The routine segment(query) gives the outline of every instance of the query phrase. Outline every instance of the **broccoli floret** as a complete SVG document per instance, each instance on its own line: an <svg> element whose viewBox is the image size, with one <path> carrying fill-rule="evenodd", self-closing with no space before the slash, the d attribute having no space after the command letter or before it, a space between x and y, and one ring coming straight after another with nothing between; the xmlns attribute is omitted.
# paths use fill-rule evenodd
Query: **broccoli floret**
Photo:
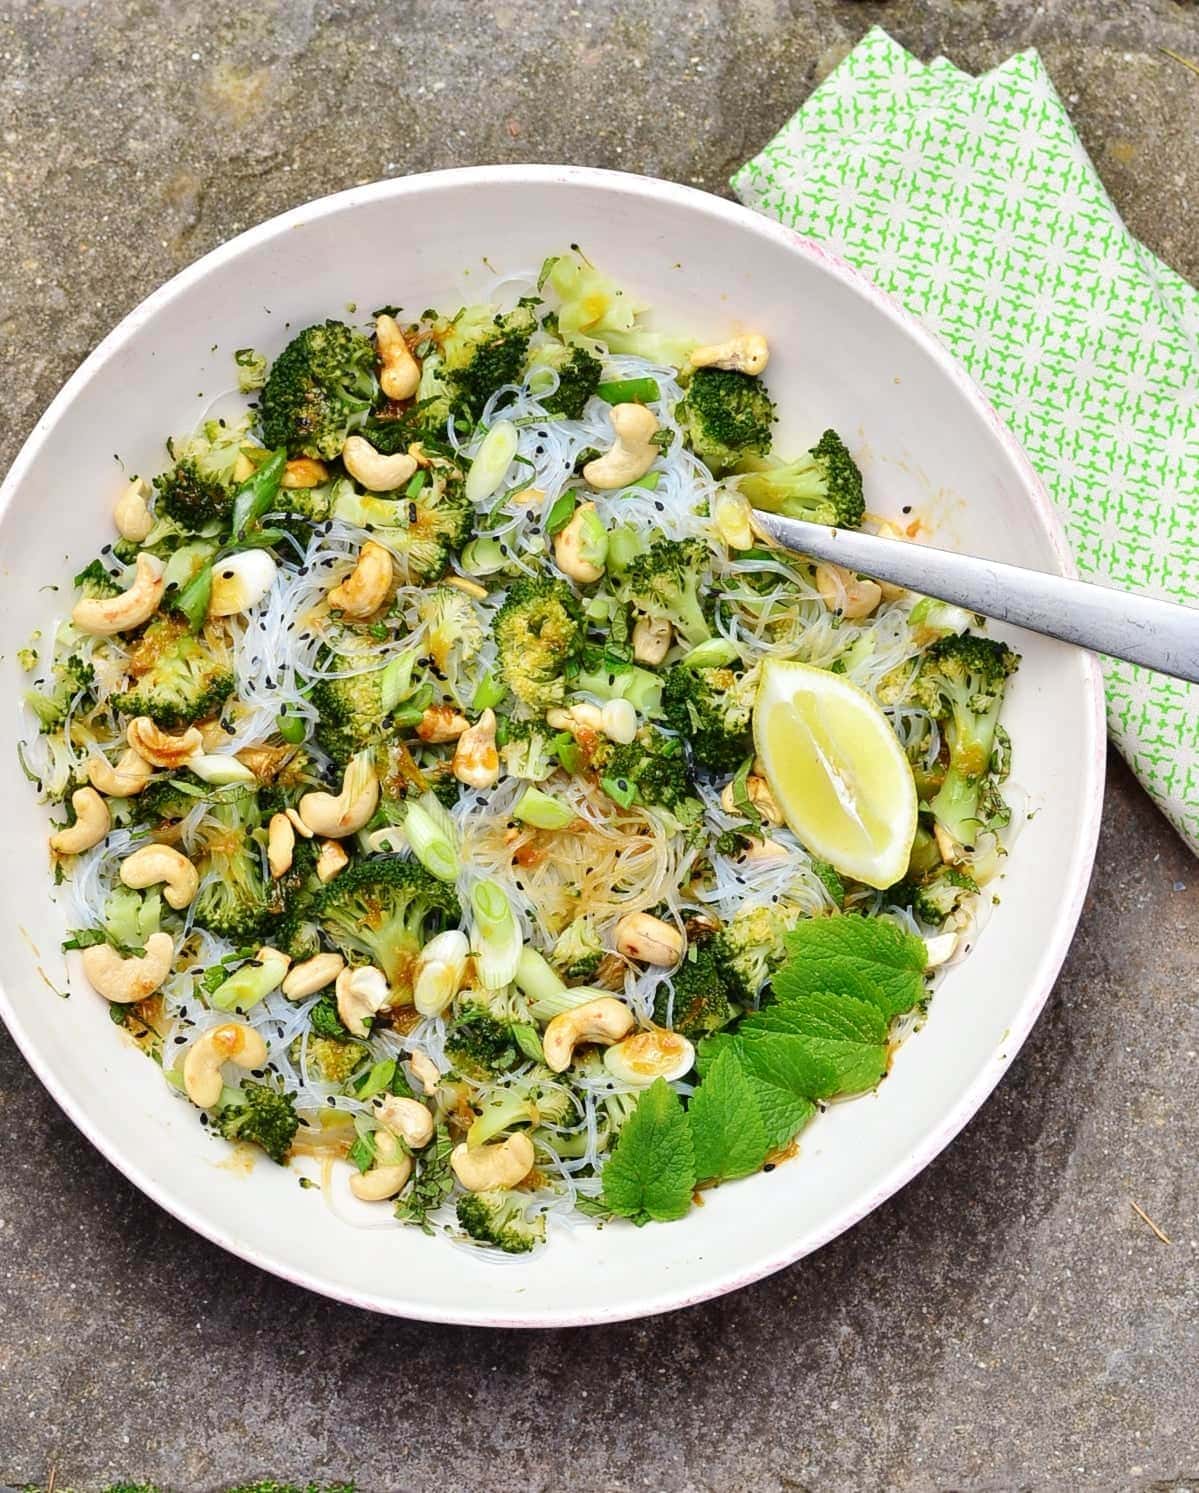
<svg viewBox="0 0 1199 1493"><path fill-rule="evenodd" d="M667 723L687 741L695 765L717 773L733 773L752 751L751 721L756 684L753 674L739 675L729 668L709 668L697 669L677 665L666 673L661 706Z"/></svg>
<svg viewBox="0 0 1199 1493"><path fill-rule="evenodd" d="M525 1060L513 1031L513 1023L495 1015L485 1001L465 1001L446 1032L445 1051L455 1070L464 1077L480 1082L488 1080Z"/></svg>
<svg viewBox="0 0 1199 1493"><path fill-rule="evenodd" d="M549 260L543 267L543 278L562 300L555 316L559 333L568 338L582 337L603 342L613 353L632 354L663 366L684 367L695 341L648 330L638 324L638 317L649 307L624 291L576 251Z"/></svg>
<svg viewBox="0 0 1199 1493"><path fill-rule="evenodd" d="M594 977L605 955L605 951L591 920L586 914L571 921L557 938L550 957L554 966L565 981L585 984Z"/></svg>
<svg viewBox="0 0 1199 1493"><path fill-rule="evenodd" d="M259 1146L276 1164L285 1165L299 1122L295 1109L295 1093L285 1093L267 1084L247 1080L241 1085L237 1100L220 1109L214 1117L217 1131L227 1140L249 1142Z"/></svg>
<svg viewBox="0 0 1199 1493"><path fill-rule="evenodd" d="M432 399L436 402L428 407L427 419L436 426L439 415L442 426L450 411L477 420L491 395L501 386L521 383L531 335L538 325L532 307L521 305L508 314L499 314L493 306L467 306L451 321L437 320L427 330L427 336L437 350L425 359L418 400ZM445 401L442 408L438 396Z"/></svg>
<svg viewBox="0 0 1199 1493"><path fill-rule="evenodd" d="M421 599L419 606L420 620L426 625L425 650L455 695L459 697L463 682L459 677L464 668L472 663L482 648L486 636L473 601L455 586L437 586Z"/></svg>
<svg viewBox="0 0 1199 1493"><path fill-rule="evenodd" d="M202 886L194 905L196 923L238 944L250 944L264 931L270 901L260 845L253 835L262 822L255 791L248 788L223 789L214 798L196 834L202 848Z"/></svg>
<svg viewBox="0 0 1199 1493"><path fill-rule="evenodd" d="M766 455L771 449L775 408L759 377L741 372L702 367L693 374L685 397L675 412L692 450L717 477L727 474L748 457Z"/></svg>
<svg viewBox="0 0 1199 1493"><path fill-rule="evenodd" d="M941 925L954 914L965 899L978 891L978 885L969 874L955 867L946 865L939 868L915 888L911 906L916 915L927 924Z"/></svg>
<svg viewBox="0 0 1199 1493"><path fill-rule="evenodd" d="M168 518L181 529L190 533L199 532L210 525L227 523L232 511L232 488L220 480L204 474L196 461L184 458L168 472L154 478L156 515Z"/></svg>
<svg viewBox="0 0 1199 1493"><path fill-rule="evenodd" d="M742 464L738 486L743 495L758 509L821 524L855 528L861 523L865 509L861 474L844 443L834 430L826 430L818 443L807 455L792 462L750 460Z"/></svg>
<svg viewBox="0 0 1199 1493"><path fill-rule="evenodd" d="M529 1218L527 1211L530 1200L529 1194L498 1189L462 1195L457 1202L457 1219L464 1231L477 1242L494 1246L507 1253L513 1254L529 1252L546 1241L546 1224L544 1212Z"/></svg>
<svg viewBox="0 0 1199 1493"><path fill-rule="evenodd" d="M493 626L498 648L498 664L504 683L515 698L531 710L542 712L564 702L565 694L564 672L577 656L584 639L580 609L573 592L566 582L547 577L520 579L510 588Z"/></svg>
<svg viewBox="0 0 1199 1493"><path fill-rule="evenodd" d="M306 1060L309 1077L317 1082L342 1087L370 1056L370 1049L362 1043L319 1036L311 1032L306 1043ZM291 1045L289 1053L298 1070L303 1040L298 1036Z"/></svg>
<svg viewBox="0 0 1199 1493"><path fill-rule="evenodd" d="M558 388L552 393L538 399L546 413L574 420L581 418L587 402L595 392L602 378L603 362L581 345L552 345L536 350L530 358L530 369L549 368L558 374Z"/></svg>
<svg viewBox="0 0 1199 1493"><path fill-rule="evenodd" d="M317 743L339 767L344 767L352 757L365 748L377 745L388 729L382 691L384 669L372 669L367 672L318 679L312 689L310 698L319 715L314 734ZM325 657L321 666L331 674L361 666L364 660L329 653Z"/></svg>
<svg viewBox="0 0 1199 1493"><path fill-rule="evenodd" d="M85 599L108 599L120 594L122 588L100 558L96 558L74 577L74 585Z"/></svg>
<svg viewBox="0 0 1199 1493"><path fill-rule="evenodd" d="M176 822L184 818L215 790L188 770L184 769L169 775L154 777L142 792L129 800L136 822L148 825Z"/></svg>
<svg viewBox="0 0 1199 1493"><path fill-rule="evenodd" d="M459 923L462 909L452 888L432 876L417 861L386 854L355 862L324 888L315 899L315 915L327 936L348 958L359 961L365 958L384 972L392 988L392 1004L411 1003L413 968L421 948L434 934Z"/></svg>
<svg viewBox="0 0 1199 1493"><path fill-rule="evenodd" d="M315 1003L309 1014L309 1021L312 1037L345 1043L353 1040L348 1030L341 1021L334 994L325 994Z"/></svg>
<svg viewBox="0 0 1199 1493"><path fill-rule="evenodd" d="M602 787L615 801L626 804L633 801L667 811L682 825L694 825L702 817L703 805L697 797L684 749L679 738L645 727L632 742L605 749L596 759Z"/></svg>
<svg viewBox="0 0 1199 1493"><path fill-rule="evenodd" d="M489 1088L483 1097L475 1101L476 1117L467 1134L467 1145L481 1146L515 1126L565 1125L575 1113L575 1105L566 1087L548 1070L538 1065L520 1078L499 1082ZM526 1038L537 1035L532 1025L525 1025Z"/></svg>
<svg viewBox="0 0 1199 1493"><path fill-rule="evenodd" d="M242 348L234 351L234 359L237 369L237 379L239 391L245 394L254 392L263 387L266 380L268 361L265 355L257 352L252 348Z"/></svg>
<svg viewBox="0 0 1199 1493"><path fill-rule="evenodd" d="M271 943L294 960L303 960L317 953L319 948L319 930L313 918L315 898L322 885L316 871L319 853L315 839L297 838L293 848L291 865L283 875L270 881L267 890ZM260 809L266 795L260 793ZM263 820L268 818L268 811L263 808Z"/></svg>
<svg viewBox="0 0 1199 1493"><path fill-rule="evenodd" d="M558 765L553 753L553 735L537 721L504 718L501 729L497 734L500 754L506 773L510 776L536 783L542 782L552 775Z"/></svg>
<svg viewBox="0 0 1199 1493"><path fill-rule="evenodd" d="M635 557L629 565L622 584L621 595L641 612L670 622L679 638L693 647L707 640L712 633L699 598L707 572L707 547L700 541L659 539L646 552Z"/></svg>
<svg viewBox="0 0 1199 1493"><path fill-rule="evenodd" d="M736 1016L712 947L706 944L693 944L682 962L672 975L673 1001L665 984L660 985L655 995L654 1018L659 1025L669 1027L694 1042L728 1025Z"/></svg>
<svg viewBox="0 0 1199 1493"><path fill-rule="evenodd" d="M41 732L53 731L61 726L75 701L76 709L89 707L94 701L95 672L93 666L81 657L72 655L58 659L53 663L51 680L41 687L29 690L25 696L26 702L37 717Z"/></svg>
<svg viewBox="0 0 1199 1493"><path fill-rule="evenodd" d="M112 702L117 710L133 716L149 716L163 729L176 731L215 714L234 691L236 683L232 669L215 657L182 621L174 618L160 618L149 624L130 656L130 667L135 682L128 689L113 695Z"/></svg>
<svg viewBox="0 0 1199 1493"><path fill-rule="evenodd" d="M349 485L340 485L332 505L332 517L367 530L395 554L413 582L437 579L444 573L452 554L465 543L473 528L474 510L466 497L464 480L458 468L447 462L435 462L427 471L425 482L413 497L387 498L355 492Z"/></svg>
<svg viewBox="0 0 1199 1493"><path fill-rule="evenodd" d="M743 1005L753 1005L766 982L788 957L783 939L805 915L800 907L782 901L761 906L742 906L712 941L712 951L729 995Z"/></svg>
<svg viewBox="0 0 1199 1493"><path fill-rule="evenodd" d="M572 689L593 696L602 702L614 699L627 699L640 715L653 716L658 714L662 695L662 681L657 674L636 664L613 648L585 647L581 653L579 670L571 680Z"/></svg>
<svg viewBox="0 0 1199 1493"><path fill-rule="evenodd" d="M950 759L944 781L929 806L940 825L961 844L972 845L981 823L979 810L982 787L992 764L998 719L1007 679L1019 665L1019 655L998 640L962 632L936 641L924 654L913 696L942 723Z"/></svg>
<svg viewBox="0 0 1199 1493"><path fill-rule="evenodd" d="M270 448L286 447L289 455L329 460L339 456L347 435L363 422L378 392L374 374L375 348L369 339L343 323L329 320L304 329L286 346L271 368L260 397L259 419L263 442Z"/></svg>

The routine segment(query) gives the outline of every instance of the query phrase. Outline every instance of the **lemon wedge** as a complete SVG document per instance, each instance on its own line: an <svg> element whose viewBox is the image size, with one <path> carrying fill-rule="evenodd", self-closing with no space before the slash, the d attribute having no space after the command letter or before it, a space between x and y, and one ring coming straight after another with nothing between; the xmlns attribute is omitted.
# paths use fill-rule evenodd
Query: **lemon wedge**
<svg viewBox="0 0 1199 1493"><path fill-rule="evenodd" d="M769 786L787 823L804 846L843 875L880 889L898 882L906 873L917 822L917 794L911 767L884 714L866 694L842 676L795 661L767 660L763 666L753 719L754 740Z"/></svg>

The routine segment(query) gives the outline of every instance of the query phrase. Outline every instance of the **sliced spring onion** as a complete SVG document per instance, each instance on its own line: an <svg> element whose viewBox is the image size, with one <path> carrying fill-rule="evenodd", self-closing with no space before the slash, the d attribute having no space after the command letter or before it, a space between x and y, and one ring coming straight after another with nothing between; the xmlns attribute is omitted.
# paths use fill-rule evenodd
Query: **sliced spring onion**
<svg viewBox="0 0 1199 1493"><path fill-rule="evenodd" d="M193 632L199 632L203 626L207 616L213 585L213 567L210 563L203 566L179 592L174 603L174 608L185 616Z"/></svg>
<svg viewBox="0 0 1199 1493"><path fill-rule="evenodd" d="M361 1084L356 1090L356 1097L362 1100L367 1100L378 1094L388 1091L394 1077L396 1068L396 1060L392 1058L382 1060L372 1065Z"/></svg>
<svg viewBox="0 0 1199 1493"><path fill-rule="evenodd" d="M520 958L522 941L520 928L506 893L494 880L486 879L477 883L470 893L474 919L476 965L479 982L486 989L499 989L513 981Z"/></svg>
<svg viewBox="0 0 1199 1493"><path fill-rule="evenodd" d="M658 471L651 471L630 485L633 487L653 491L657 490L662 474Z"/></svg>
<svg viewBox="0 0 1199 1493"><path fill-rule="evenodd" d="M429 683L424 683L412 695L392 712L392 719L398 726L415 726L419 723L427 707L431 704L433 696L433 686Z"/></svg>
<svg viewBox="0 0 1199 1493"><path fill-rule="evenodd" d="M231 753L218 753L206 754L200 753L187 760L186 767L203 781L216 786L226 786L234 784L251 784L257 781L255 773Z"/></svg>
<svg viewBox="0 0 1199 1493"><path fill-rule="evenodd" d="M595 390L598 397L611 405L633 402L648 403L660 399L660 388L656 380L648 376L630 379L601 382Z"/></svg>
<svg viewBox="0 0 1199 1493"><path fill-rule="evenodd" d="M463 549L460 556L460 566L467 575L476 576L490 575L502 569L507 562L501 542L492 535L482 535L470 541Z"/></svg>
<svg viewBox="0 0 1199 1493"><path fill-rule="evenodd" d="M506 687L493 671L487 671L480 680L473 697L471 707L473 713L480 713L486 709L496 707L506 695Z"/></svg>
<svg viewBox="0 0 1199 1493"><path fill-rule="evenodd" d="M297 745L303 742L307 733L307 723L301 718L283 713L277 718L276 727L279 734L287 744Z"/></svg>
<svg viewBox="0 0 1199 1493"><path fill-rule="evenodd" d="M558 998L567 988L563 980L540 952L530 946L525 946L521 950L514 978L519 990L531 1001Z"/></svg>
<svg viewBox="0 0 1199 1493"><path fill-rule="evenodd" d="M574 811L552 796L530 785L524 792L512 811L515 818L534 827L547 830L559 830L567 828L576 818Z"/></svg>
<svg viewBox="0 0 1199 1493"><path fill-rule="evenodd" d="M617 578L621 576L635 557L645 551L646 544L635 528L630 525L615 525L608 533L607 571L609 575Z"/></svg>
<svg viewBox="0 0 1199 1493"><path fill-rule="evenodd" d="M617 778L605 776L600 779L600 785L604 793L617 804L624 808L630 807L636 799L636 787L626 778Z"/></svg>
<svg viewBox="0 0 1199 1493"><path fill-rule="evenodd" d="M554 502L545 518L545 532L552 537L565 528L573 516L576 505L576 497L572 491L563 492Z"/></svg>
<svg viewBox="0 0 1199 1493"><path fill-rule="evenodd" d="M720 667L726 667L739 660L740 654L731 642L723 638L712 638L690 650L679 660L680 666L694 669Z"/></svg>
<svg viewBox="0 0 1199 1493"><path fill-rule="evenodd" d="M469 944L464 934L455 929L439 933L423 947L417 960L413 985L415 1009L423 1016L437 1016L446 1009L457 994L463 982L469 950Z"/></svg>
<svg viewBox="0 0 1199 1493"><path fill-rule="evenodd" d="M262 950L258 957L245 963L217 987L207 999L212 1008L223 1011L247 1011L280 986L287 973L290 961L275 950Z"/></svg>
<svg viewBox="0 0 1199 1493"><path fill-rule="evenodd" d="M518 447L518 431L511 421L501 420L491 427L472 462L466 481L466 498L476 504L489 499L501 486Z"/></svg>
<svg viewBox="0 0 1199 1493"><path fill-rule="evenodd" d="M409 806L404 822L405 834L415 856L430 874L445 882L453 882L461 870L458 828L433 793L429 792Z"/></svg>
<svg viewBox="0 0 1199 1493"><path fill-rule="evenodd" d="M390 660L383 670L380 685L383 714L388 714L411 693L412 672L420 651L415 648L409 648L398 654Z"/></svg>
<svg viewBox="0 0 1199 1493"><path fill-rule="evenodd" d="M405 498L414 499L419 496L425 485L428 476L424 469L419 469L410 479L405 490Z"/></svg>
<svg viewBox="0 0 1199 1493"><path fill-rule="evenodd" d="M280 449L272 454L238 489L233 498L231 532L232 539L238 539L248 527L269 510L279 490L286 462L286 450Z"/></svg>

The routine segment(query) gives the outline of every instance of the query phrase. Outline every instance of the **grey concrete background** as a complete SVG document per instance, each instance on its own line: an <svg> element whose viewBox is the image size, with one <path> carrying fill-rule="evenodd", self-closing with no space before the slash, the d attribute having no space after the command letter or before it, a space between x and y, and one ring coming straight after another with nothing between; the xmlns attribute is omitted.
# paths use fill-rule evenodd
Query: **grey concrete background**
<svg viewBox="0 0 1199 1493"><path fill-rule="evenodd" d="M215 1250L150 1205L78 1137L0 1033L0 1483L57 1482L89 1490L121 1476L203 1491L240 1478L356 1477L365 1489L848 1490L1199 1489L1196 1173L1199 873L1125 770L1114 762L1098 866L1074 948L1046 1014L1000 1090L952 1149L895 1200L817 1256L739 1294L672 1317L598 1330L511 1335L385 1321L305 1295ZM645 0L595 4L264 0L260 3L10 2L0 12L0 350L0 456L7 461L64 377L124 312L179 268L244 227L313 196L381 176L473 162L562 160L648 172L718 191L870 24L882 20L908 47L980 70L1027 46L1039 47L1110 190L1136 232L1184 274L1199 278L1199 78L1159 48L1199 60L1199 12L1191 0L893 0ZM1131 1210L1136 1201L1172 1240L1163 1244Z"/></svg>

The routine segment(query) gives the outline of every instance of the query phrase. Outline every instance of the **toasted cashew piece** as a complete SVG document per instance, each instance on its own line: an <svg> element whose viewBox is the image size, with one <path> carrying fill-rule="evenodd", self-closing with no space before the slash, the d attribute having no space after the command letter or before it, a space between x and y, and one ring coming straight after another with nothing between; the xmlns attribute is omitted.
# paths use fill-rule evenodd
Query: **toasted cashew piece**
<svg viewBox="0 0 1199 1493"><path fill-rule="evenodd" d="M614 997L604 996L563 1012L551 1019L542 1035L546 1065L554 1072L563 1072L570 1066L576 1046L587 1041L607 1046L620 1041L635 1027L635 1019L628 1006Z"/></svg>
<svg viewBox="0 0 1199 1493"><path fill-rule="evenodd" d="M644 912L625 914L618 920L615 930L615 944L619 952L639 962L666 967L676 964L683 953L683 936L675 926Z"/></svg>
<svg viewBox="0 0 1199 1493"><path fill-rule="evenodd" d="M165 844L147 844L134 851L121 862L119 871L120 879L125 886L138 890L161 883L165 886L164 899L173 909L180 910L188 906L196 895L199 883L199 873L190 859L174 848Z"/></svg>
<svg viewBox="0 0 1199 1493"><path fill-rule="evenodd" d="M298 835L304 839L313 839L313 832L306 824L296 809L289 807L285 810L286 816Z"/></svg>
<svg viewBox="0 0 1199 1493"><path fill-rule="evenodd" d="M293 1000L303 999L325 988L335 980L345 967L345 961L339 953L323 952L293 966L283 980L281 988L284 995Z"/></svg>
<svg viewBox="0 0 1199 1493"><path fill-rule="evenodd" d="M414 1098L388 1095L379 1100L376 1106L376 1113L381 1125L400 1138L413 1150L418 1150L427 1145L432 1138L435 1128L433 1116L427 1107Z"/></svg>
<svg viewBox="0 0 1199 1493"><path fill-rule="evenodd" d="M860 578L846 568L832 564L818 564L815 568L816 587L826 607L848 619L862 618L873 613L882 599L881 587L872 580Z"/></svg>
<svg viewBox="0 0 1199 1493"><path fill-rule="evenodd" d="M363 437L352 435L346 439L341 454L347 472L371 492L390 492L406 484L418 468L415 459L407 453L382 454Z"/></svg>
<svg viewBox="0 0 1199 1493"><path fill-rule="evenodd" d="M444 577L442 584L458 590L474 599L483 600L489 595L487 588L467 577L453 574Z"/></svg>
<svg viewBox="0 0 1199 1493"><path fill-rule="evenodd" d="M176 769L181 767L202 751L203 743L201 733L193 726L178 735L164 732L148 717L142 716L130 721L125 732L128 743L143 759L155 766Z"/></svg>
<svg viewBox="0 0 1199 1493"><path fill-rule="evenodd" d="M552 707L546 714L546 723L555 730L565 730L576 736L582 733L603 734L603 713L601 708L589 702L582 701L574 704L568 708Z"/></svg>
<svg viewBox="0 0 1199 1493"><path fill-rule="evenodd" d="M319 880L323 883L330 881L343 870L348 863L349 856L338 840L326 839L321 842L316 863L316 872Z"/></svg>
<svg viewBox="0 0 1199 1493"><path fill-rule="evenodd" d="M118 532L123 539L139 544L146 539L152 528L154 521L146 501L150 489L141 477L134 477L123 490L114 507L114 521Z"/></svg>
<svg viewBox="0 0 1199 1493"><path fill-rule="evenodd" d="M108 807L101 795L92 786L76 790L72 795L72 804L76 817L75 823L51 835L49 843L51 851L58 855L75 855L95 846L106 836L111 826L111 818Z"/></svg>
<svg viewBox="0 0 1199 1493"><path fill-rule="evenodd" d="M441 1072L429 1057L421 1051L411 1053L409 1059L413 1072L420 1084L424 1095L431 1096L436 1092L441 1076Z"/></svg>
<svg viewBox="0 0 1199 1493"><path fill-rule="evenodd" d="M690 362L694 368L709 367L757 375L766 368L769 357L769 349L765 337L760 334L747 334L734 337L725 342L696 348L690 355Z"/></svg>
<svg viewBox="0 0 1199 1493"><path fill-rule="evenodd" d="M667 619L641 615L633 627L632 641L635 661L655 666L663 661L673 641L673 627Z"/></svg>
<svg viewBox="0 0 1199 1493"><path fill-rule="evenodd" d="M285 812L277 812L271 816L268 827L268 866L272 879L278 880L291 869L295 846L295 828Z"/></svg>
<svg viewBox="0 0 1199 1493"><path fill-rule="evenodd" d="M412 354L398 324L392 316L383 314L377 317L375 329L378 358L380 366L379 381L380 387L389 400L400 401L410 398L417 392L421 374L420 366Z"/></svg>
<svg viewBox="0 0 1199 1493"><path fill-rule="evenodd" d="M535 1157L533 1143L523 1131L516 1131L502 1142L471 1148L464 1143L454 1147L450 1158L451 1166L459 1182L469 1191L478 1192L499 1188L506 1189L514 1187L522 1181L533 1168Z"/></svg>
<svg viewBox="0 0 1199 1493"><path fill-rule="evenodd" d="M357 832L369 820L377 805L379 794L379 784L368 753L361 753L350 761L345 770L341 792L337 795L321 792L305 794L300 800L299 811L304 822L315 834L331 838L341 838Z"/></svg>
<svg viewBox="0 0 1199 1493"><path fill-rule="evenodd" d="M746 777L746 792L751 804L767 822L776 827L781 827L785 822L765 778L751 774ZM727 813L734 814L738 812L733 782L729 782L721 792L720 801L722 807Z"/></svg>
<svg viewBox="0 0 1199 1493"><path fill-rule="evenodd" d="M97 944L84 950L82 954L84 973L95 991L114 1005L141 1002L158 989L170 973L174 957L174 942L169 934L158 932L147 938L144 956L124 958L109 944Z"/></svg>
<svg viewBox="0 0 1199 1493"><path fill-rule="evenodd" d="M386 601L394 579L394 564L390 551L373 540L368 540L360 550L354 570L339 584L328 593L327 600L329 606L338 610L346 616L358 619L370 616Z"/></svg>
<svg viewBox="0 0 1199 1493"><path fill-rule="evenodd" d="M773 839L750 836L744 848L735 859L740 863L751 864L756 863L761 864L785 860L789 854L787 848Z"/></svg>
<svg viewBox="0 0 1199 1493"><path fill-rule="evenodd" d="M350 1177L349 1186L354 1196L363 1201L374 1202L387 1200L398 1194L406 1184L413 1170L413 1160L404 1153L388 1132L376 1132L376 1157L381 1159L385 1152L389 1158L380 1165L378 1161L365 1173L355 1173ZM384 1137L393 1142L388 1147Z"/></svg>
<svg viewBox="0 0 1199 1493"><path fill-rule="evenodd" d="M629 744L634 740L637 730L637 716L635 708L628 699L618 698L605 702L600 711L601 719L600 729L609 740L621 744Z"/></svg>
<svg viewBox="0 0 1199 1493"><path fill-rule="evenodd" d="M86 770L89 781L94 788L109 797L125 798L137 795L146 787L153 775L153 767L137 751L130 747L123 753L114 766L105 758L97 756L89 758Z"/></svg>
<svg viewBox="0 0 1199 1493"><path fill-rule="evenodd" d="M566 576L580 584L589 584L598 580L604 575L606 569L583 553L584 547L590 543L589 534L596 529L596 509L594 503L588 502L579 505L568 523L553 537L554 561ZM601 547L606 551L606 534Z"/></svg>
<svg viewBox="0 0 1199 1493"><path fill-rule="evenodd" d="M356 1037L365 1037L369 1032L371 1019L377 1011L383 1008L390 998L390 987L383 971L371 965L343 969L336 979L336 997L339 1016L349 1032Z"/></svg>
<svg viewBox="0 0 1199 1493"><path fill-rule="evenodd" d="M205 1110L218 1102L223 1088L221 1069L224 1063L232 1062L245 1071L261 1067L267 1060L266 1042L257 1030L248 1024L230 1021L203 1032L189 1047L183 1065L184 1088L192 1102Z"/></svg>
<svg viewBox="0 0 1199 1493"><path fill-rule="evenodd" d="M451 771L459 781L478 789L491 787L499 780L500 764L496 741L497 720L494 711L489 708L482 713L477 722L459 737L451 764Z"/></svg>
<svg viewBox="0 0 1199 1493"><path fill-rule="evenodd" d="M652 438L659 430L659 420L645 405L626 403L614 407L609 415L617 438L609 451L585 465L582 472L584 479L591 487L601 490L611 490L627 486L644 476L660 453L658 446L652 443Z"/></svg>
<svg viewBox="0 0 1199 1493"><path fill-rule="evenodd" d="M108 636L133 628L148 620L158 608L165 588L164 563L155 556L142 552L137 555L133 584L122 593L110 598L84 598L76 603L72 612L72 621L81 631L94 635Z"/></svg>
<svg viewBox="0 0 1199 1493"><path fill-rule="evenodd" d="M301 457L288 460L285 465L280 484L283 489L308 489L323 485L329 479L329 470L323 461L309 457Z"/></svg>
<svg viewBox="0 0 1199 1493"><path fill-rule="evenodd" d="M438 744L458 739L470 727L466 717L449 705L429 706L424 712L415 732L421 740L431 744Z"/></svg>

